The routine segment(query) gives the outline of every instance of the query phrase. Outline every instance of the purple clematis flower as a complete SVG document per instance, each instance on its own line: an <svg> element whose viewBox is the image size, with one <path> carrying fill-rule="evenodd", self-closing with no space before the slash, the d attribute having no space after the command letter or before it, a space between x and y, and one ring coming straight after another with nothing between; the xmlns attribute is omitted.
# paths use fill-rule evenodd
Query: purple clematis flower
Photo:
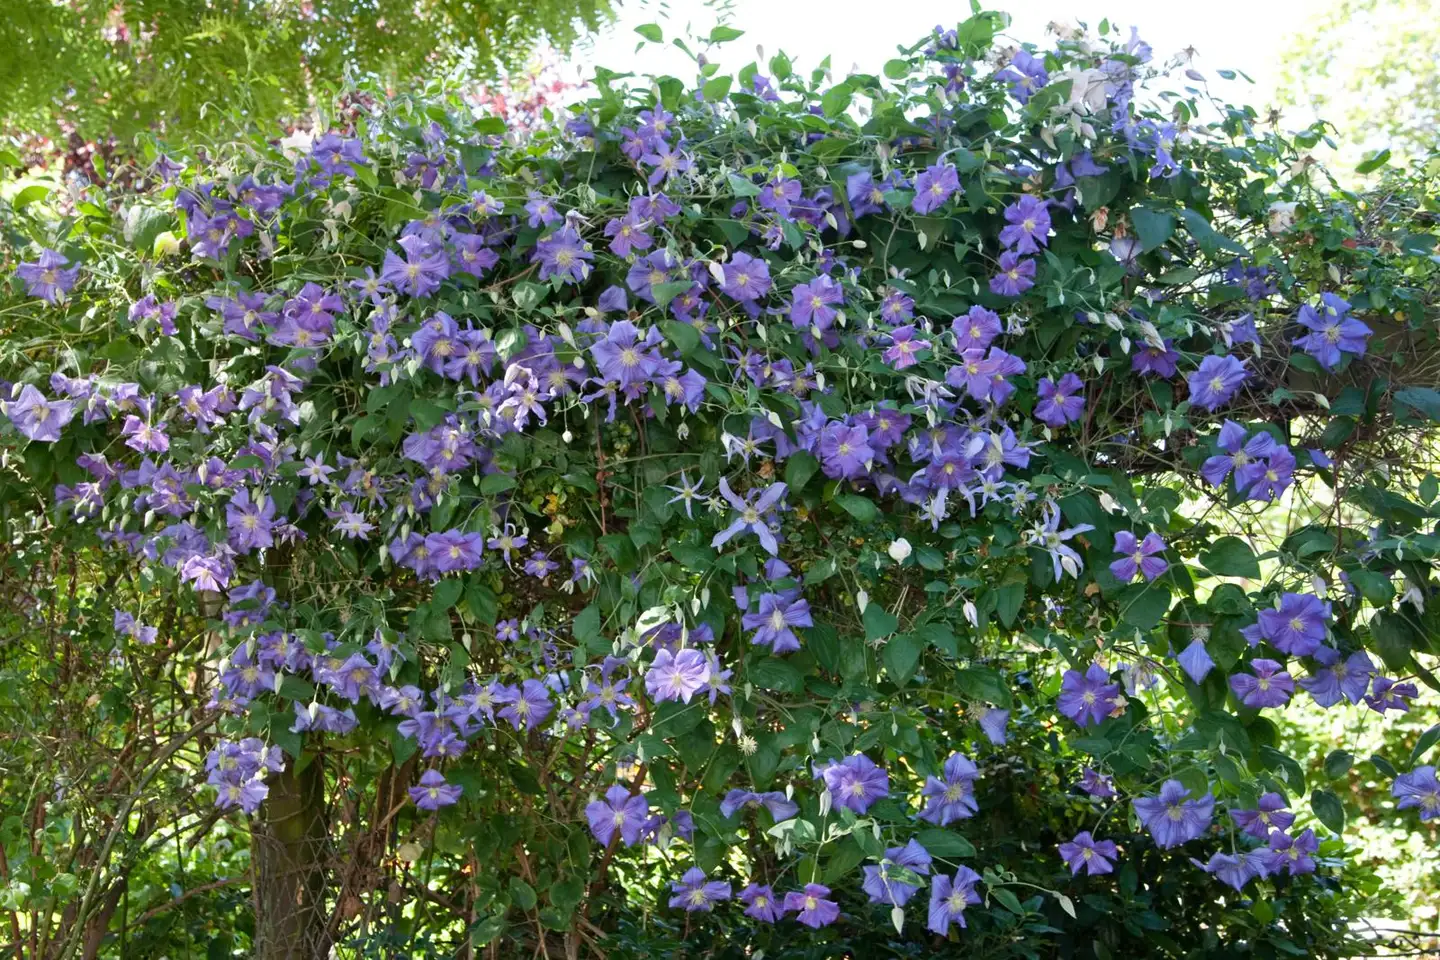
<svg viewBox="0 0 1440 960"><path fill-rule="evenodd" d="M769 293L772 283L767 264L762 260L743 252L736 252L722 268L723 278L719 288L735 300L743 302L751 302L762 299Z"/></svg>
<svg viewBox="0 0 1440 960"><path fill-rule="evenodd" d="M784 912L771 886L751 883L739 893L739 898L746 904L745 915L766 923L775 923Z"/></svg>
<svg viewBox="0 0 1440 960"><path fill-rule="evenodd" d="M1126 703L1118 684L1109 682L1109 673L1099 665L1092 663L1083 674L1076 670L1067 670L1062 679L1062 688L1056 702L1058 710L1082 727L1098 723L1115 714Z"/></svg>
<svg viewBox="0 0 1440 960"><path fill-rule="evenodd" d="M1036 274L1036 264L1034 260L1021 257L1013 251L1005 251L1000 255L998 264L999 272L990 278L989 285L991 292L999 296L1016 297L1033 287Z"/></svg>
<svg viewBox="0 0 1440 960"><path fill-rule="evenodd" d="M1258 850L1250 853L1242 853L1234 855L1217 852L1212 855L1208 863L1202 863L1198 860L1191 858L1192 863L1222 882L1238 891L1242 889L1251 879L1268 875L1264 854Z"/></svg>
<svg viewBox="0 0 1440 960"><path fill-rule="evenodd" d="M890 343L882 355L882 359L894 369L901 370L909 368L919 362L917 354L921 351L929 349L930 341L918 338L914 326L907 325L895 329L889 335Z"/></svg>
<svg viewBox="0 0 1440 960"><path fill-rule="evenodd" d="M875 452L871 445L867 428L861 424L848 425L841 421L831 421L821 432L816 451L822 462L827 476L837 479L857 480L867 476L875 457Z"/></svg>
<svg viewBox="0 0 1440 960"><path fill-rule="evenodd" d="M1152 581L1168 570L1169 564L1160 556L1167 547L1160 535L1150 532L1139 542L1132 531L1120 531L1115 534L1114 551L1123 555L1122 559L1112 562L1109 569L1118 581L1129 583L1140 573L1147 582Z"/></svg>
<svg viewBox="0 0 1440 960"><path fill-rule="evenodd" d="M1038 57L1023 49L1017 51L1006 69L996 74L996 78L1008 81L1011 94L1022 105L1028 103L1031 97L1048 83L1049 75L1044 66L1044 54Z"/></svg>
<svg viewBox="0 0 1440 960"><path fill-rule="evenodd" d="M1299 686L1307 691L1320 706L1327 708L1336 704L1343 698L1353 704L1359 704L1366 694L1376 671L1374 663L1365 651L1358 651L1343 660L1333 648L1321 646L1310 655L1322 666L1309 676L1298 680Z"/></svg>
<svg viewBox="0 0 1440 960"><path fill-rule="evenodd" d="M1286 831L1294 822L1295 815L1285 809L1287 805L1285 800L1279 793L1268 792L1260 796L1255 810L1231 810L1230 815L1236 826L1244 833L1262 840L1268 839L1272 830Z"/></svg>
<svg viewBox="0 0 1440 960"><path fill-rule="evenodd" d="M927 928L931 931L942 936L947 935L951 924L956 922L962 929L967 927L964 914L967 907L982 902L974 887L980 882L980 876L968 867L959 866L954 876L938 875L932 879Z"/></svg>
<svg viewBox="0 0 1440 960"><path fill-rule="evenodd" d="M406 255L403 259L393 251L386 251L380 279L401 292L414 297L427 296L439 289L441 284L450 274L449 261L443 250L426 241L422 236L412 234L400 238L398 242Z"/></svg>
<svg viewBox="0 0 1440 960"><path fill-rule="evenodd" d="M959 188L958 172L953 164L936 164L929 167L917 176L915 182L915 194L912 204L914 211L922 216L930 214L945 204Z"/></svg>
<svg viewBox="0 0 1440 960"><path fill-rule="evenodd" d="M1166 338L1161 346L1147 345L1132 356L1132 371L1143 376L1155 376L1167 379L1176 375L1180 354L1173 349L1173 339Z"/></svg>
<svg viewBox="0 0 1440 960"><path fill-rule="evenodd" d="M1163 850L1174 847L1201 836L1209 826L1213 812L1214 798L1211 792L1196 800L1189 800L1190 793L1180 781L1171 779L1164 782L1158 796L1136 798L1132 803L1135 813Z"/></svg>
<svg viewBox="0 0 1440 960"><path fill-rule="evenodd" d="M1003 214L1007 224L1000 232L999 239L1002 244L1018 253L1027 254L1037 253L1042 246L1048 246L1048 234L1051 228L1051 221L1047 208L1047 202L1027 193L1016 202L1006 207Z"/></svg>
<svg viewBox="0 0 1440 960"><path fill-rule="evenodd" d="M814 327L822 332L830 329L838 315L838 306L844 305L844 291L840 284L827 275L823 275L810 282L797 285L792 291L792 301L788 312L792 324L796 329L804 331Z"/></svg>
<svg viewBox="0 0 1440 960"><path fill-rule="evenodd" d="M1056 582L1061 581L1063 572L1077 578L1084 566L1082 558L1067 542L1076 535L1093 530L1093 525L1083 523L1064 530L1060 530L1061 515L1058 505L1051 501L1044 506L1042 521L1030 531L1029 537L1033 545L1046 552L1051 556Z"/></svg>
<svg viewBox="0 0 1440 960"><path fill-rule="evenodd" d="M540 265L538 276L541 281L556 277L567 283L581 283L588 279L594 254L573 227L568 224L559 230L539 240L535 246L534 258Z"/></svg>
<svg viewBox="0 0 1440 960"><path fill-rule="evenodd" d="M683 874L680 881L672 883L671 889L676 895L670 899L669 906L682 908L688 912L711 912L716 902L731 899L731 888L729 883L721 881L708 881L704 872L699 867L692 867Z"/></svg>
<svg viewBox="0 0 1440 960"><path fill-rule="evenodd" d="M149 452L163 453L169 450L169 437L164 431L163 425L153 425L134 415L127 416L120 434L127 438L125 445L142 453Z"/></svg>
<svg viewBox="0 0 1440 960"><path fill-rule="evenodd" d="M1192 403L1210 413L1229 403L1250 375L1243 362L1229 355L1223 357L1207 355L1188 381Z"/></svg>
<svg viewBox="0 0 1440 960"><path fill-rule="evenodd" d="M69 261L65 256L49 248L44 248L36 262L23 262L16 267L16 275L26 284L27 294L53 304L58 303L74 286L78 277L79 267L65 268Z"/></svg>
<svg viewBox="0 0 1440 960"><path fill-rule="evenodd" d="M743 501L731 489L726 478L721 477L719 484L720 494L738 514L729 525L712 539L711 547L718 548L735 536L747 532L754 533L759 539L763 548L772 555L778 555L778 544L765 518L767 514L782 502L787 490L785 482L772 484L762 492L751 490Z"/></svg>
<svg viewBox="0 0 1440 960"><path fill-rule="evenodd" d="M1002 332L1002 324L997 313L978 305L969 308L965 315L954 320L951 327L956 337L957 350L962 353L969 350L984 351Z"/></svg>
<svg viewBox="0 0 1440 960"><path fill-rule="evenodd" d="M1220 486L1233 470L1236 475L1237 487L1244 489L1255 483L1264 468L1264 462L1278 447L1270 433L1261 431L1247 440L1245 427L1227 418L1222 427L1216 441L1221 453L1208 458L1201 467L1201 477L1213 486Z"/></svg>
<svg viewBox="0 0 1440 960"><path fill-rule="evenodd" d="M258 503L252 498L248 490L243 489L231 499L226 508L226 519L229 536L228 541L231 547L240 553L273 547L272 530L277 507L269 496L264 496Z"/></svg>
<svg viewBox="0 0 1440 960"><path fill-rule="evenodd" d="M1288 873L1293 876L1314 873L1316 865L1312 855L1318 852L1318 839L1312 829L1307 829L1294 838L1279 829L1271 833L1268 842L1268 851L1259 851L1270 874Z"/></svg>
<svg viewBox="0 0 1440 960"><path fill-rule="evenodd" d="M829 763L818 774L830 794L834 805L852 810L863 815L875 801L889 795L889 777L885 770L877 765L866 756L857 753L842 761Z"/></svg>
<svg viewBox="0 0 1440 960"><path fill-rule="evenodd" d="M942 779L929 775L921 791L926 803L918 815L922 819L944 827L955 820L969 818L979 811L974 796L974 782L978 777L978 768L970 759L959 753L953 753L945 762L942 768Z"/></svg>
<svg viewBox="0 0 1440 960"><path fill-rule="evenodd" d="M646 691L657 702L679 699L688 704L694 695L706 685L709 671L705 656L699 651L689 647L674 654L664 649L658 651L650 668L645 675Z"/></svg>
<svg viewBox="0 0 1440 960"><path fill-rule="evenodd" d="M1290 700L1295 688L1294 680L1279 662L1259 657L1250 663L1254 674L1238 674L1230 677L1229 684L1237 697L1245 706L1257 709L1283 706Z"/></svg>
<svg viewBox="0 0 1440 960"><path fill-rule="evenodd" d="M1373 710L1382 714L1389 710L1404 712L1409 710L1409 700L1413 699L1419 694L1416 685L1408 682L1398 682L1392 678L1378 675L1372 680L1371 693L1365 697L1366 704Z"/></svg>
<svg viewBox="0 0 1440 960"><path fill-rule="evenodd" d="M1088 830L1076 834L1072 841L1061 843L1058 848L1059 854L1070 868L1073 876L1085 869L1088 875L1107 874L1113 871L1113 861L1119 856L1115 842L1109 840L1095 841Z"/></svg>
<svg viewBox="0 0 1440 960"><path fill-rule="evenodd" d="M464 789L459 785L449 785L437 770L431 769L426 771L421 777L418 786L409 788L409 795L419 809L434 811L440 807L456 804Z"/></svg>
<svg viewBox="0 0 1440 960"><path fill-rule="evenodd" d="M839 915L839 904L828 898L831 889L821 884L809 883L800 891L791 891L785 895L784 908L786 912L795 912L797 921L814 929L818 929L835 921Z"/></svg>
<svg viewBox="0 0 1440 960"><path fill-rule="evenodd" d="M528 200L523 207L528 215L528 226L533 227L547 227L559 221L562 217L555 207L552 199L536 191L530 191Z"/></svg>
<svg viewBox="0 0 1440 960"><path fill-rule="evenodd" d="M14 400L0 402L0 409L10 420L20 434L31 440L50 443L58 442L63 427L70 422L76 411L76 403L70 400L48 400L34 385L24 384L14 395Z"/></svg>
<svg viewBox="0 0 1440 960"><path fill-rule="evenodd" d="M733 789L728 792L719 805L721 815L728 818L744 807L754 805L763 806L777 823L794 817L799 811L798 805L786 798L785 794L777 791L758 793L737 789Z"/></svg>
<svg viewBox="0 0 1440 960"><path fill-rule="evenodd" d="M999 745L1005 745L1008 741L1007 728L1010 711L994 707L984 709L978 721L983 733L992 744Z"/></svg>
<svg viewBox="0 0 1440 960"><path fill-rule="evenodd" d="M802 647L792 628L814 626L807 601L788 591L784 593L766 593L760 597L758 612L745 614L741 619L744 629L757 631L750 639L753 645L769 646L774 655L797 651Z"/></svg>
<svg viewBox="0 0 1440 960"><path fill-rule="evenodd" d="M908 882L903 875L896 875L895 866L919 875L929 875L932 857L917 840L911 839L904 846L888 848L881 863L877 865L868 865L863 868L862 890L869 896L871 902L903 907L920 888L919 884Z"/></svg>
<svg viewBox="0 0 1440 960"><path fill-rule="evenodd" d="M620 320L611 325L605 336L591 345L590 350L600 374L607 380L616 382L623 388L629 388L648 380L656 374L662 360L654 348L660 342L658 333L652 326L643 334L630 320Z"/></svg>
<svg viewBox="0 0 1440 960"><path fill-rule="evenodd" d="M1047 377L1040 381L1037 388L1039 400L1034 411L1036 418L1055 429L1080 419L1085 410L1084 383L1076 374L1072 372L1064 375L1058 383Z"/></svg>
<svg viewBox="0 0 1440 960"><path fill-rule="evenodd" d="M1208 673L1216 666L1209 654L1204 641L1197 636L1177 658L1182 668L1195 684L1201 684Z"/></svg>
<svg viewBox="0 0 1440 960"><path fill-rule="evenodd" d="M1082 776L1080 784L1081 789L1091 796L1103 799L1114 798L1117 794L1112 778L1086 765L1082 770Z"/></svg>
<svg viewBox="0 0 1440 960"><path fill-rule="evenodd" d="M1287 593L1283 594L1278 608L1261 611L1258 615L1259 634L1281 652L1296 656L1312 655L1325 640L1331 605L1312 594Z"/></svg>
<svg viewBox="0 0 1440 960"><path fill-rule="evenodd" d="M1292 483L1296 460L1288 448L1282 445L1276 445L1265 461L1256 465L1255 478L1244 488L1247 499L1265 502L1271 502L1281 495ZM1239 474L1237 470L1237 486L1239 483Z"/></svg>
<svg viewBox="0 0 1440 960"><path fill-rule="evenodd" d="M601 845L610 846L618 832L624 846L632 846L639 842L648 814L649 806L644 794L632 794L629 788L617 783L608 789L603 800L592 801L586 808L586 815L592 834Z"/></svg>
<svg viewBox="0 0 1440 960"><path fill-rule="evenodd" d="M1368 339L1374 332L1363 322L1348 316L1350 304L1335 294L1323 294L1320 308L1307 304L1301 307L1296 321L1310 332L1292 341L1327 370L1336 369L1344 355L1364 356Z"/></svg>
<svg viewBox="0 0 1440 960"><path fill-rule="evenodd" d="M540 681L533 679L526 679L519 690L512 688L505 691L505 707L498 712L498 716L509 721L514 729L532 730L549 716L554 707L547 689Z"/></svg>
<svg viewBox="0 0 1440 960"><path fill-rule="evenodd" d="M1440 782L1437 778L1436 767L1431 764L1414 768L1411 772L1397 776L1392 786L1392 796L1398 800L1396 809L1419 809L1419 819L1423 822L1440 818Z"/></svg>

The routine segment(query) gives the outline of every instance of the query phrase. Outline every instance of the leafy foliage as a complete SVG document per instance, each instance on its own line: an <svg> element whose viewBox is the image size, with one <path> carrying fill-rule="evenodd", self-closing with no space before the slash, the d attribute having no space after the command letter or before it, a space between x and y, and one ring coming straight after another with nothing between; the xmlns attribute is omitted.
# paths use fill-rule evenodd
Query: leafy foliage
<svg viewBox="0 0 1440 960"><path fill-rule="evenodd" d="M1432 736L1369 756L1301 764L1274 722L1303 697L1370 725L1435 686L1439 480L1434 469L1435 238L1424 170L1370 198L1289 173L1300 148L1240 108L1168 96L1165 115L1143 97L1156 71L1139 39L1069 36L1046 52L996 53L1000 14L980 13L865 75L800 74L784 55L726 74L709 47L694 85L669 76L635 88L608 71L565 125L518 139L454 101L395 99L297 154L259 138L187 167L159 156L146 191L30 202L10 222L17 266L4 305L6 571L14 651L5 696L55 705L14 719L25 785L5 766L7 909L64 954L138 924L156 954L209 940L211 950L450 954L463 947L641 956L922 955L948 937L979 957L1039 957L1089 942L1096 956L1347 956L1366 950L1350 920L1399 907L1349 845L1345 776L1379 777L1412 828L1434 820ZM255 914L215 911L207 931L177 924L156 890L132 924L122 878L184 832L215 854L165 862L221 881L235 863L208 838L236 833L249 815ZM206 814L186 781L206 779Z"/></svg>
<svg viewBox="0 0 1440 960"><path fill-rule="evenodd" d="M310 103L327 100L348 82L371 77L384 85L461 68L485 78L520 66L541 41L564 50L607 18L610 6L596 0L472 0L418 5L397 0L343 0L321 4L191 0L140 0L119 5L98 0L60 4L37 0L12 4L0 26L0 44L12 54L0 70L0 95L6 105L6 123L21 130L48 129L58 120L89 135L116 133L123 136L161 126L178 138L216 130L237 120L256 129L306 114Z"/></svg>

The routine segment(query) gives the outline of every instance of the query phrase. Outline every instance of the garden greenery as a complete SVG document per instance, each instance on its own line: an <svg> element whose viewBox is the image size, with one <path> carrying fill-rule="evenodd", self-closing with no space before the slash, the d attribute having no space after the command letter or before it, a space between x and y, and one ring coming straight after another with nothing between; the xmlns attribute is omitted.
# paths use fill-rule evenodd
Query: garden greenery
<svg viewBox="0 0 1440 960"><path fill-rule="evenodd" d="M36 199L6 223L14 260L1 310L8 616L6 703L48 702L13 721L25 770L4 769L7 934L39 956L157 955L185 941L269 957L439 955L488 946L494 956L921 956L948 939L974 956L1344 956L1362 949L1350 921L1397 908L1345 838L1349 780L1379 780L1413 830L1440 818L1432 730L1394 756L1355 757L1337 742L1318 776L1288 755L1272 718L1302 698L1373 724L1433 688L1440 634L1434 201L1422 169L1364 197L1342 191L1307 157L1321 130L1288 137L1194 83L1176 92L1139 36L1063 30L1049 47L1005 45L1002 15L980 11L865 75L799 74L784 54L726 73L732 27L711 33L694 83L598 72L592 98L523 140L443 97L394 100L300 144L257 136L202 158L158 151L139 191ZM191 887L213 891L213 912L177 926ZM152 875L173 846L179 881Z"/></svg>

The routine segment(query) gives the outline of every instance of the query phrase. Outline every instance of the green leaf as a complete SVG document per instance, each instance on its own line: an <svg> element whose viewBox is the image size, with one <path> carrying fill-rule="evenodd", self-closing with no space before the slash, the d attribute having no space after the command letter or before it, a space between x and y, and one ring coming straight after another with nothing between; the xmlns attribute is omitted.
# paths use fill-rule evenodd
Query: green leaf
<svg viewBox="0 0 1440 960"><path fill-rule="evenodd" d="M1026 911L1016 895L1004 887L990 887L989 894L1010 912L1022 917L1026 915Z"/></svg>
<svg viewBox="0 0 1440 960"><path fill-rule="evenodd" d="M933 856L948 858L969 858L976 856L976 850L972 843L959 834L949 830L937 828L927 828L918 832L915 839Z"/></svg>
<svg viewBox="0 0 1440 960"><path fill-rule="evenodd" d="M1141 244L1142 252L1150 252L1163 244L1173 235L1176 224L1175 218L1170 213L1155 211L1143 206L1138 206L1131 209L1130 218Z"/></svg>
<svg viewBox="0 0 1440 960"><path fill-rule="evenodd" d="M582 900L584 893L584 884L579 878L571 877L549 887L548 896L552 904L558 909L567 915L573 912Z"/></svg>
<svg viewBox="0 0 1440 960"><path fill-rule="evenodd" d="M1170 590L1163 585L1152 583L1142 583L1128 588L1120 594L1120 603L1125 621L1143 631L1147 631L1154 628L1168 612L1171 600Z"/></svg>
<svg viewBox="0 0 1440 960"><path fill-rule="evenodd" d="M1352 584L1356 586L1365 598L1378 606L1387 605L1394 596L1394 589L1389 576L1383 573L1362 569L1349 571L1348 576Z"/></svg>
<svg viewBox="0 0 1440 960"><path fill-rule="evenodd" d="M489 587L473 580L466 589L466 605L474 619L493 626L498 621L498 599L494 593Z"/></svg>
<svg viewBox="0 0 1440 960"><path fill-rule="evenodd" d="M909 75L912 69L910 61L901 59L890 59L884 66L883 70L884 74L888 79L895 80L903 79Z"/></svg>
<svg viewBox="0 0 1440 960"><path fill-rule="evenodd" d="M1373 649L1389 669L1407 673L1411 669L1414 638L1413 630L1403 614L1384 610L1377 613L1370 621L1371 634L1374 641Z"/></svg>
<svg viewBox="0 0 1440 960"><path fill-rule="evenodd" d="M418 428L422 431L427 431L443 422L450 413L450 411L431 401L421 398L415 398L409 405L408 412L414 419Z"/></svg>
<svg viewBox="0 0 1440 960"><path fill-rule="evenodd" d="M50 187L42 184L31 184L18 191L11 202L14 209L18 211L33 203L41 201L48 197L52 191Z"/></svg>
<svg viewBox="0 0 1440 960"><path fill-rule="evenodd" d="M675 297L684 293L694 285L690 280L668 282L654 285L652 289L658 306L662 309L666 308ZM698 333L695 333L695 342L698 343ZM674 324L674 320L668 323Z"/></svg>
<svg viewBox="0 0 1440 960"><path fill-rule="evenodd" d="M293 701L302 702L308 702L314 699L316 689L312 684L300 677L292 674L286 674L283 678L278 692L280 696Z"/></svg>
<svg viewBox="0 0 1440 960"><path fill-rule="evenodd" d="M573 637L579 642L586 643L601 636L602 619L598 605L592 603L579 613L572 622L571 628Z"/></svg>
<svg viewBox="0 0 1440 960"><path fill-rule="evenodd" d="M1000 707L1008 707L1011 702L1011 695L1009 686L999 672L991 668L971 667L957 672L956 679L962 691L974 699L991 703Z"/></svg>
<svg viewBox="0 0 1440 960"><path fill-rule="evenodd" d="M803 677L799 670L786 661L775 657L767 657L752 665L748 671L748 678L758 687L789 693L799 693L803 688Z"/></svg>
<svg viewBox="0 0 1440 960"><path fill-rule="evenodd" d="M509 881L509 889L512 902L526 912L534 908L537 902L537 896L534 888L519 877L512 876Z"/></svg>
<svg viewBox="0 0 1440 960"><path fill-rule="evenodd" d="M1424 732L1419 738L1410 756L1408 765L1413 768L1421 759L1440 739L1440 724L1436 724Z"/></svg>
<svg viewBox="0 0 1440 960"><path fill-rule="evenodd" d="M482 477L479 487L481 494L491 496L510 490L516 486L516 481L513 476L503 473L493 473Z"/></svg>
<svg viewBox="0 0 1440 960"><path fill-rule="evenodd" d="M1347 774L1351 768L1355 758L1351 752L1341 749L1331 751L1326 757L1323 764L1325 775L1330 779L1337 779Z"/></svg>
<svg viewBox="0 0 1440 960"><path fill-rule="evenodd" d="M823 582L832 576L838 571L833 557L824 557L811 564L804 572L804 584L809 585Z"/></svg>
<svg viewBox="0 0 1440 960"><path fill-rule="evenodd" d="M640 25L635 28L635 32L648 41L658 43L663 42L663 33L661 29L657 24L650 23Z"/></svg>
<svg viewBox="0 0 1440 960"><path fill-rule="evenodd" d="M897 686L905 686L915 674L924 645L923 640L909 633L903 633L893 636L886 644L881 658L887 671Z"/></svg>
<svg viewBox="0 0 1440 960"><path fill-rule="evenodd" d="M878 517L878 510L875 504L866 497L854 494L837 494L833 500L860 523L870 523Z"/></svg>
<svg viewBox="0 0 1440 960"><path fill-rule="evenodd" d="M1379 150L1366 157L1361 163L1356 166L1355 171L1360 174L1368 174L1385 165L1390 159L1392 154L1390 149L1386 147Z"/></svg>
<svg viewBox="0 0 1440 960"><path fill-rule="evenodd" d="M730 173L727 178L732 195L736 197L754 197L759 195L762 188L749 179L734 173Z"/></svg>
<svg viewBox="0 0 1440 960"><path fill-rule="evenodd" d="M1026 588L1026 581L1022 579L1010 579L1000 585L995 591L996 611L1003 625L1008 627L1013 625L1024 600Z"/></svg>
<svg viewBox="0 0 1440 960"><path fill-rule="evenodd" d="M733 82L733 77L727 74L711 78L702 87L704 99L712 103L722 101L729 95Z"/></svg>
<svg viewBox="0 0 1440 960"><path fill-rule="evenodd" d="M1316 789L1311 793L1311 808L1317 819L1335 834L1342 834L1345 826L1345 813L1343 805L1338 797L1333 793L1327 790Z"/></svg>
<svg viewBox="0 0 1440 960"><path fill-rule="evenodd" d="M820 465L818 460L811 454L805 451L797 451L787 459L785 469L785 481L790 492L794 493L802 489L818 470Z"/></svg>
<svg viewBox="0 0 1440 960"><path fill-rule="evenodd" d="M459 599L463 589L463 584L459 579L447 578L439 581L435 586L431 602L431 609L448 610L454 606Z"/></svg>
<svg viewBox="0 0 1440 960"><path fill-rule="evenodd" d="M830 88L821 98L821 108L825 117L832 118L840 116L849 107L852 97L852 91L848 85L843 83Z"/></svg>
<svg viewBox="0 0 1440 960"><path fill-rule="evenodd" d="M1205 568L1217 576L1230 576L1256 579L1260 577L1259 563L1249 545L1236 536L1224 536L1215 541L1209 549L1200 554L1200 561Z"/></svg>
<svg viewBox="0 0 1440 960"><path fill-rule="evenodd" d="M744 31L739 30L725 25L718 25L710 32L709 39L711 43L721 43L735 40L744 35Z"/></svg>
<svg viewBox="0 0 1440 960"><path fill-rule="evenodd" d="M1408 387L1395 392L1394 397L1395 401L1417 414L1435 421L1440 421L1440 390L1422 387Z"/></svg>
<svg viewBox="0 0 1440 960"><path fill-rule="evenodd" d="M867 640L877 640L890 636L897 629L899 622L898 618L884 609L879 603L872 602L867 605L862 617L865 628Z"/></svg>
<svg viewBox="0 0 1440 960"><path fill-rule="evenodd" d="M667 320L662 324L662 328L667 338L674 344L683 356L691 354L700 344L700 337L698 331L690 324Z"/></svg>

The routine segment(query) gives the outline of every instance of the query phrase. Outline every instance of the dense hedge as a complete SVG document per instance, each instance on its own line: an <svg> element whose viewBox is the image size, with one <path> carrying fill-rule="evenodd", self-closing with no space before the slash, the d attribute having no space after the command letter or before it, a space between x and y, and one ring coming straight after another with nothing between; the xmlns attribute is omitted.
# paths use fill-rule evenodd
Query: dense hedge
<svg viewBox="0 0 1440 960"><path fill-rule="evenodd" d="M593 100L524 140L444 99L396 100L298 147L255 138L201 158L157 153L145 190L36 200L7 222L17 264L1 305L4 469L11 627L32 671L6 697L52 696L53 713L15 719L26 765L66 764L68 787L5 769L7 904L19 935L43 929L55 956L145 942L157 955L187 936L266 956L453 954L465 942L497 954L920 956L948 937L973 956L1342 956L1358 950L1351 919L1397 908L1344 838L1349 778L1381 779L1415 829L1440 816L1429 731L1405 755L1355 757L1339 742L1316 778L1287 754L1271 717L1300 697L1371 722L1436 686L1437 586L1435 211L1415 178L1366 199L1340 189L1306 158L1319 130L1288 138L1193 86L1152 99L1142 85L1162 70L1137 36L1063 35L1051 49L999 47L1000 16L981 12L866 75L797 74L784 55L727 74L708 45L694 86L668 76L629 86L602 70ZM253 886L182 933L161 882L122 879L167 842L243 842L247 823ZM187 883L233 894L234 859Z"/></svg>

